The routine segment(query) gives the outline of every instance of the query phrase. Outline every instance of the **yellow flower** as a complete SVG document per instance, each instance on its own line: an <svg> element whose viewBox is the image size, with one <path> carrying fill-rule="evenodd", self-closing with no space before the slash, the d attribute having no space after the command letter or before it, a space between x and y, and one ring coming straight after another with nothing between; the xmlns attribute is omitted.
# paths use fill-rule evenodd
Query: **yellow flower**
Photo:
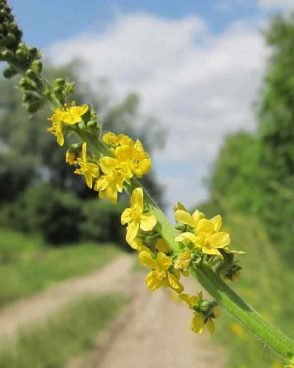
<svg viewBox="0 0 294 368"><path fill-rule="evenodd" d="M116 203L117 201L118 192L122 193L123 189L123 184L125 177L123 173L118 168L118 164L119 164L117 160L111 157L106 156L99 160L100 167L104 175L101 175L95 184L95 190L99 192L99 197L102 199L108 198L112 203Z"/></svg>
<svg viewBox="0 0 294 368"><path fill-rule="evenodd" d="M104 134L102 140L103 138L104 143L105 143L110 146L119 147L117 146L125 145L129 146L133 145L133 141L131 138L124 134L118 134L118 135L112 132L108 132Z"/></svg>
<svg viewBox="0 0 294 368"><path fill-rule="evenodd" d="M87 186L91 189L93 188L93 179L94 179L98 178L99 174L99 168L97 164L93 163L87 161L87 152L86 143L82 143L82 157L77 159L77 163L81 166L73 172L80 175L84 175L86 182Z"/></svg>
<svg viewBox="0 0 294 368"><path fill-rule="evenodd" d="M134 175L141 177L147 173L148 173L151 167L151 160L149 156L145 151L141 142L138 139L135 144L129 145L123 145L116 148L115 153L115 157L121 162L125 169L128 173L128 177L130 178Z"/></svg>
<svg viewBox="0 0 294 368"><path fill-rule="evenodd" d="M66 156L65 161L70 165L74 165L76 162L76 154L75 152L71 150L67 150L66 152Z"/></svg>
<svg viewBox="0 0 294 368"><path fill-rule="evenodd" d="M211 255L215 255L223 258L221 254L218 249L226 248L230 243L230 237L228 233L219 231L221 226L222 221L221 216L218 215L211 219L210 220L202 218L198 220L193 232L185 232L176 237L176 241L182 242L186 244L191 243L197 248L201 249L203 253Z"/></svg>
<svg viewBox="0 0 294 368"><path fill-rule="evenodd" d="M121 217L121 222L123 225L128 224L127 229L126 239L128 243L132 242L136 237L139 229L146 231L151 231L155 226L157 222L155 216L151 214L144 213L144 209L143 192L142 188L137 188L133 190L131 197L131 207L124 210Z"/></svg>
<svg viewBox="0 0 294 368"><path fill-rule="evenodd" d="M129 136L122 134L116 134L112 132L107 132L103 137L103 141L109 146L113 149L114 155L115 157L120 163L121 168L125 171L126 178L131 178L135 175L140 177L150 171L151 165L151 160L149 156L144 149L142 144L138 139L135 143Z"/></svg>
<svg viewBox="0 0 294 368"><path fill-rule="evenodd" d="M151 160L148 154L144 149L142 144L138 139L135 143L134 148L135 152L133 160L133 172L136 176L141 177L149 172L151 168Z"/></svg>
<svg viewBox="0 0 294 368"><path fill-rule="evenodd" d="M194 314L191 325L192 330L196 333L201 334L206 327L211 334L215 331L215 327L213 319L219 317L220 313L220 309L218 306L214 306L211 310L201 312L201 304L204 302L202 293L201 292L196 295L184 294L179 295L180 299L187 303L190 309L194 310Z"/></svg>
<svg viewBox="0 0 294 368"><path fill-rule="evenodd" d="M76 124L82 120L82 115L84 115L88 110L88 105L85 104L80 106L76 106L74 102L73 102L71 106L65 105L61 108L57 108L54 110L52 115L49 119L49 120L54 121L59 121L64 123L70 125Z"/></svg>
<svg viewBox="0 0 294 368"><path fill-rule="evenodd" d="M175 269L184 270L188 268L190 264L191 260L192 253L191 250L187 249L185 249L179 254L174 264Z"/></svg>
<svg viewBox="0 0 294 368"><path fill-rule="evenodd" d="M145 278L145 282L148 289L152 291L156 290L161 287L170 287L178 293L180 293L183 291L183 287L179 280L179 276L169 271L169 270L172 265L172 260L168 256L161 252L158 253L156 259L153 258L150 250L144 250L139 253L139 259L142 264L147 266L152 269Z"/></svg>
<svg viewBox="0 0 294 368"><path fill-rule="evenodd" d="M70 125L76 124L82 120L82 116L86 113L88 109L88 105L77 106L76 107L74 103L70 106L66 105L63 107L59 107L54 110L51 116L48 120L52 122L52 127L48 128L48 131L57 137L57 142L61 147L64 143L63 128L63 124Z"/></svg>
<svg viewBox="0 0 294 368"><path fill-rule="evenodd" d="M46 130L56 136L58 145L63 146L64 144L64 139L62 127L62 122L58 120L52 120L52 126Z"/></svg>

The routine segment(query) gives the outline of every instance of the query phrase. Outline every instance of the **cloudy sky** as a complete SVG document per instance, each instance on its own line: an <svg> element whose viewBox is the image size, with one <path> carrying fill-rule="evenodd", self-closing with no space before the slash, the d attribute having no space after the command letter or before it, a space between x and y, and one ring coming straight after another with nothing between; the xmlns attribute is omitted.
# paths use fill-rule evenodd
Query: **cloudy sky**
<svg viewBox="0 0 294 368"><path fill-rule="evenodd" d="M166 188L166 200L169 205L179 200L191 206L208 196L203 180L207 178L225 135L241 129L253 130L256 125L252 106L261 83L268 53L260 31L266 27L270 15L280 12L287 13L294 8L294 0L112 0L53 0L49 1L31 0L9 0L23 28L26 41L41 48L46 56L56 65L68 62L74 58L81 58L87 64L87 75L92 80L101 77L109 78L118 101L128 92L136 92L141 96L142 111L159 119L169 132L165 147L154 156L154 167L158 178Z"/></svg>

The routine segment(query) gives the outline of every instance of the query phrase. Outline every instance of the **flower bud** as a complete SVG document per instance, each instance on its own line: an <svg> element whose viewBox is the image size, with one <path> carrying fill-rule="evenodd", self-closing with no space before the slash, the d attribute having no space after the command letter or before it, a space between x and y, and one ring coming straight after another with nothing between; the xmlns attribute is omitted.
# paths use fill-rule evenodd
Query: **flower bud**
<svg viewBox="0 0 294 368"><path fill-rule="evenodd" d="M42 72L42 70L43 66L41 61L39 60L34 60L31 66L32 69L34 73L38 74Z"/></svg>
<svg viewBox="0 0 294 368"><path fill-rule="evenodd" d="M14 76L18 73L16 69L13 67L11 66L7 68L3 71L3 76L8 79L13 77Z"/></svg>
<svg viewBox="0 0 294 368"><path fill-rule="evenodd" d="M87 122L87 128L92 129L97 128L97 122L95 120L91 120Z"/></svg>

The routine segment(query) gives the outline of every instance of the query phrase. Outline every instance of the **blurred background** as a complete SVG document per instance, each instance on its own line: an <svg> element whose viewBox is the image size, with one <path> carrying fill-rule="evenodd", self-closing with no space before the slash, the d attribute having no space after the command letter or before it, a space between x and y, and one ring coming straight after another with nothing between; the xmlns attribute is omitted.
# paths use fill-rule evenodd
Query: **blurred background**
<svg viewBox="0 0 294 368"><path fill-rule="evenodd" d="M294 2L290 0L146 1L124 0L103 1L53 0L46 2L34 0L10 0L26 42L41 49L45 58L47 78L66 77L77 82L75 100L95 107L101 116L105 130L125 133L142 140L153 158L153 170L143 182L172 220L172 204L180 200L187 208L204 210L208 216L222 213L226 229L231 232L234 247L246 251L241 261L243 269L240 281L233 286L268 320L293 337L293 292L294 142ZM251 337L224 312L213 338L194 336L189 330L190 314L171 300L167 293L159 291L151 295L145 288L143 271L137 266L124 241L124 231L120 225L120 214L129 202L123 196L118 206L99 200L64 161L65 149L57 146L54 137L47 133L49 108L29 117L22 107L15 80L8 81L1 78L0 86L0 368L153 367L157 365L184 368L197 364L197 368L280 368L280 362Z"/></svg>

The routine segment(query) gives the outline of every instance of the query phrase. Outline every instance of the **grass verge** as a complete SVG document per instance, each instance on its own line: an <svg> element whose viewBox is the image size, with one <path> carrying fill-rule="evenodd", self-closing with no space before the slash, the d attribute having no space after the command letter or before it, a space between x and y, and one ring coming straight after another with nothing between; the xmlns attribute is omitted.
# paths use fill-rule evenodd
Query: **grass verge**
<svg viewBox="0 0 294 368"><path fill-rule="evenodd" d="M0 307L21 297L23 297L45 288L72 276L82 275L100 267L104 265L114 258L120 252L118 248L113 245L107 244L104 245L100 244L83 243L71 246L52 248L44 245L41 240L36 237L29 237L19 233L0 229Z"/></svg>
<svg viewBox="0 0 294 368"><path fill-rule="evenodd" d="M34 367L43 368L63 368L70 358L78 356L94 348L95 344L94 338L98 332L107 326L108 322L115 318L123 305L125 305L128 299L123 294L115 293L96 296L88 296L67 306L63 309L46 323L24 331L20 333L16 341L0 351L0 368L30 368Z"/></svg>
<svg viewBox="0 0 294 368"><path fill-rule="evenodd" d="M269 322L286 333L289 337L293 337L293 322L294 312L293 308L294 298L291 292L293 281L293 273L282 260L279 256L277 247L272 244L262 226L257 219L249 218L234 213L227 217L230 221L226 221L233 240L232 248L236 248L235 245L238 241L239 248L247 252L244 256L240 256L241 264L243 268L240 280L232 285L235 290L258 311ZM277 358L264 346L259 343L227 314L223 313L222 317L217 325L217 332L216 337L221 340L229 354L227 365L231 368L282 368L282 366Z"/></svg>

